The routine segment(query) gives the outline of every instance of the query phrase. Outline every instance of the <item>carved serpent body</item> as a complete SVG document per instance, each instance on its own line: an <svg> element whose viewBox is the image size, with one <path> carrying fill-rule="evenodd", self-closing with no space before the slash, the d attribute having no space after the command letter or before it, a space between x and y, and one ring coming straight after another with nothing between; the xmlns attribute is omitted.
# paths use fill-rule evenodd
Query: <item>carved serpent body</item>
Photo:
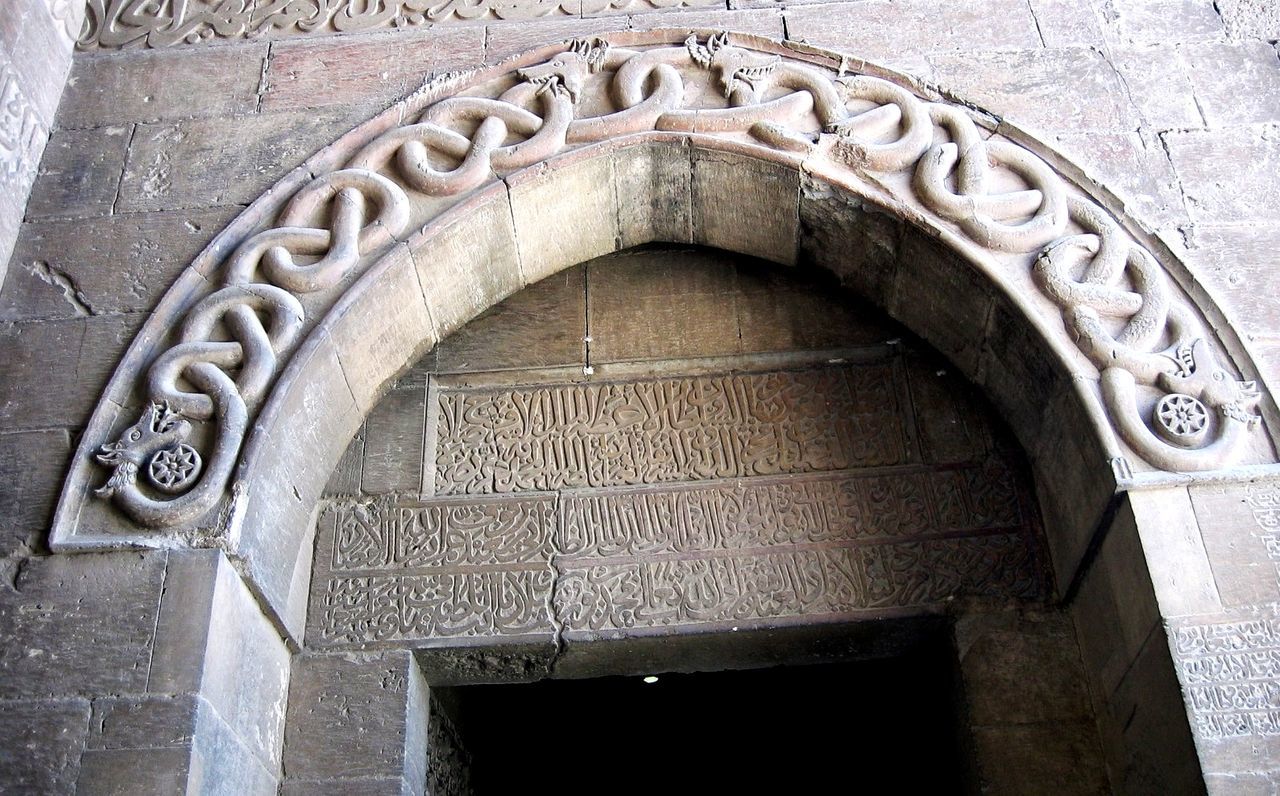
<svg viewBox="0 0 1280 796"><path fill-rule="evenodd" d="M344 167L317 177L291 197L274 226L246 238L224 264L219 288L190 309L178 342L154 360L145 381L149 407L119 441L103 446L102 461L117 468L101 493L145 527L160 527L193 521L212 508L225 490L253 413L304 329L304 310L296 295L330 290L397 240L411 223L409 195L456 196L571 147L653 130L728 136L870 174L909 172L913 197L979 245L994 252L1040 252L1032 274L1041 291L1058 304L1084 355L1101 370L1104 402L1126 442L1145 460L1171 470L1192 470L1220 466L1238 452L1258 397L1254 384L1237 381L1215 363L1204 332L1191 310L1173 300L1162 271L1147 252L1123 236L1117 224L1096 206L1069 194L1061 178L1034 154L1008 141L986 141L969 115L957 107L923 100L889 81L863 75L835 76L814 66L734 45L725 33L702 42L691 36L683 45L624 50L597 39L576 41L547 61L516 70L494 97L456 95L433 102L412 122L389 130L363 147ZM215 424L208 466L185 466L192 421ZM1166 394L1146 420L1139 413L1139 388ZM685 78L707 72L718 97L690 91ZM1025 187L992 193L994 171L1013 175ZM578 116L585 94L592 94L602 114ZM136 476L165 451L171 452L145 483ZM168 468L182 470L182 478L166 481ZM1069 235L1072 222L1085 232Z"/></svg>

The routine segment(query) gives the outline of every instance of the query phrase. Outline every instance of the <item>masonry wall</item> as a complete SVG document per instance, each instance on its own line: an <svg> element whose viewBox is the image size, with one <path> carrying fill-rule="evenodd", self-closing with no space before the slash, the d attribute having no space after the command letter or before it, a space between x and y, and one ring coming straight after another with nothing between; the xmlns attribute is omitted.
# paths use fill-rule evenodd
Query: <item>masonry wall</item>
<svg viewBox="0 0 1280 796"><path fill-rule="evenodd" d="M49 558L44 537L70 452L107 378L142 320L179 271L245 205L315 150L435 73L493 61L536 44L628 26L721 27L811 43L860 55L921 75L992 111L1046 134L1128 203L1130 213L1179 252L1248 336L1274 387L1280 374L1280 317L1276 314L1274 254L1280 245L1280 63L1280 19L1266 2L1059 2L1051 0L945 3L867 1L829 4L730 2L729 7L659 10L643 5L524 21L452 19L408 29L304 37L291 34L150 49L77 53L56 114L42 118L51 130L0 295L0 350L5 351L0 393L0 534L4 650L0 660L3 720L17 735L57 739L7 769L24 782L56 791L108 752L160 759L183 740L141 754L143 740L94 741L95 717L123 694L166 709L190 689L153 673L164 656L157 629L177 554L155 552ZM6 10L3 22L14 46L33 46L31 15ZM1206 527L1234 528L1202 488L1194 505ZM1274 583L1229 596L1237 608L1276 598ZM270 727L261 733L265 760L280 743ZM1257 512L1240 500L1226 501L1251 524ZM1216 554L1229 563L1232 552L1224 535ZM1188 649L1198 649L1195 629L1186 631Z"/></svg>

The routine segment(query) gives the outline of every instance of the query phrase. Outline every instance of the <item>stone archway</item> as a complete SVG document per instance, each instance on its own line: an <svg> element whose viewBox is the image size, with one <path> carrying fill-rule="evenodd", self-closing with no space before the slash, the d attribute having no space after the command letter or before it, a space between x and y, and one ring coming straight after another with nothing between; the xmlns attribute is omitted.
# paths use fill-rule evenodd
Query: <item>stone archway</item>
<svg viewBox="0 0 1280 796"><path fill-rule="evenodd" d="M651 31L539 50L479 74L444 78L356 130L289 176L215 240L168 293L127 355L91 421L63 492L51 540L56 550L212 546L227 550L273 624L288 638L297 637L304 608L312 507L341 446L396 372L474 315L525 285L592 256L648 241L697 242L790 264L804 258L833 271L945 353L991 395L1034 458L1047 509L1054 566L1069 595L1081 591L1091 564L1108 556L1108 528L1125 519L1141 536L1140 551L1126 565L1148 566L1159 617L1220 613L1203 543L1189 535L1168 541L1141 534L1150 509L1167 525L1168 507L1142 509L1116 490L1187 483L1184 473L1274 461L1271 403L1248 380L1257 373L1243 344L1169 254L1073 177L1071 167L1010 124L995 123L895 74L836 55L744 37ZM920 258L851 259L844 239L899 240L908 231L936 242ZM1189 500L1180 501L1172 522L1195 525ZM102 445L108 483L93 456Z"/></svg>

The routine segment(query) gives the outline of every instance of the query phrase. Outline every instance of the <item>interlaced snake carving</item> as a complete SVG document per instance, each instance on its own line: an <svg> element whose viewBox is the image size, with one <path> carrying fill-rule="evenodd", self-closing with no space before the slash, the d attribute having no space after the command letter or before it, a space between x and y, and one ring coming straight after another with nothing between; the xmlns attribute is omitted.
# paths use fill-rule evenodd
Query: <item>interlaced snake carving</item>
<svg viewBox="0 0 1280 796"><path fill-rule="evenodd" d="M304 328L302 295L332 290L394 243L411 226L411 195L457 196L578 145L654 130L728 137L830 163L863 175L908 172L915 199L986 249L1009 253L1037 253L1035 282L1059 307L1081 350L1102 373L1104 399L1121 436L1141 456L1159 468L1188 471L1220 466L1238 451L1259 396L1254 384L1238 382L1215 361L1208 337L1189 308L1175 300L1164 274L1150 254L1129 240L1102 209L1068 192L1061 178L1033 153L1007 141L987 140L964 109L919 98L892 82L865 75L838 76L809 64L735 45L725 33L703 42L692 36L684 45L636 49L612 47L603 40L578 40L544 63L516 70L508 87L495 97L456 95L432 103L412 122L389 130L357 152L344 168L319 176L290 199L275 225L246 239L221 267L217 289L188 310L177 343L154 359L145 378L146 404L139 420L115 442L103 445L98 458L115 470L99 493L145 527L166 527L195 521L215 506L226 489L251 419ZM602 91L606 113L578 115L587 92ZM1013 174L1025 188L993 192L995 174ZM1139 386L1165 394L1144 418ZM202 457L192 436L201 422L209 432ZM713 91L691 85L701 72Z"/></svg>

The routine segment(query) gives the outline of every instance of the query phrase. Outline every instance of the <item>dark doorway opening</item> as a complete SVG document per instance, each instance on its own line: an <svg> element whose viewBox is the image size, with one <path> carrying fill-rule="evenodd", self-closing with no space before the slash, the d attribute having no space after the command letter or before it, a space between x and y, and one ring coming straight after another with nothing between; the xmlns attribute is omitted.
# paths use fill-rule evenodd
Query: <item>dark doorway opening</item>
<svg viewBox="0 0 1280 796"><path fill-rule="evenodd" d="M843 663L690 674L655 673L656 683L634 676L447 688L440 694L470 760L470 782L476 796L523 793L586 794L695 794L964 793L966 776L958 746L958 699L950 656L937 649L919 649L894 657Z"/></svg>

